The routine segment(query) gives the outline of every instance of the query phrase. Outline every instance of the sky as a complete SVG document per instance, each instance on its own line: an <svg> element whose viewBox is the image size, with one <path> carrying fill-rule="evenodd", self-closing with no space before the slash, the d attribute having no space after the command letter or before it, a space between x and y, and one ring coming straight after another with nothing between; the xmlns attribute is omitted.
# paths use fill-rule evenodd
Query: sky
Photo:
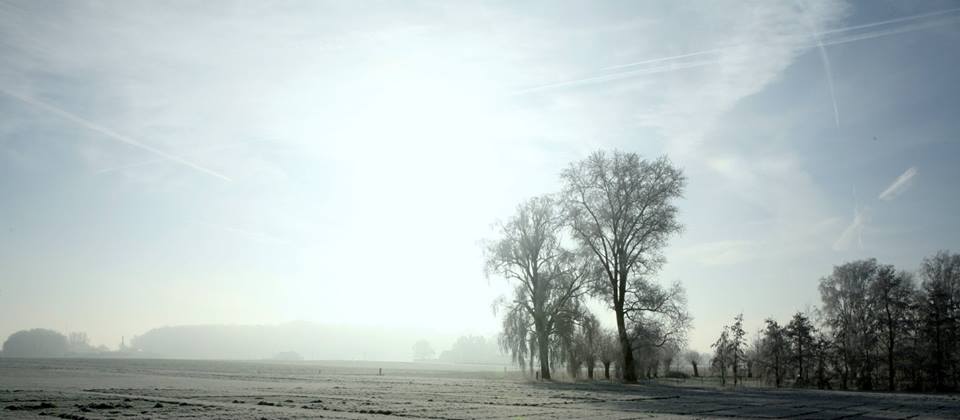
<svg viewBox="0 0 960 420"><path fill-rule="evenodd" d="M483 242L523 199L560 190L560 171L595 150L622 150L653 158L666 154L689 178L679 217L686 229L669 243L660 281L683 283L694 322L688 345L705 351L724 325L742 311L752 332L769 316L780 320L818 305L817 281L843 262L870 257L909 271L940 248L960 251L960 164L960 7L954 1L806 1L798 2L574 1L392 2L244 2L0 1L0 337L33 326L87 333L95 344L117 345L120 340L160 326L190 324L267 324L297 321L416 330L423 335L496 334L500 323L490 304L513 287L503 279L483 276ZM609 326L613 316L600 305L594 305Z"/></svg>

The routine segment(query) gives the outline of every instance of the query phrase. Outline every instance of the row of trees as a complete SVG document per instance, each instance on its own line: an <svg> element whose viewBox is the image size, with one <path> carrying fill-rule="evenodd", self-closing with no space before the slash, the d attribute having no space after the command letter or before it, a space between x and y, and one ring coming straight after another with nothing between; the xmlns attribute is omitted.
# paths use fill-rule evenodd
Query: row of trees
<svg viewBox="0 0 960 420"><path fill-rule="evenodd" d="M86 333L74 332L66 336L54 330L38 328L37 329L23 330L11 334L4 342L2 348L2 356L7 357L62 357L76 355L86 355L109 352L109 349L104 346L95 347L90 344Z"/></svg>
<svg viewBox="0 0 960 420"><path fill-rule="evenodd" d="M564 187L560 193L533 198L518 206L516 214L498 227L499 238L487 244L486 274L500 276L512 281L515 287L512 298L499 300L494 306L505 313L500 344L522 367L528 365L534 371L534 360L539 361L539 371L544 379L551 379L551 365L564 365L574 376L584 365L590 377L598 361L604 365L607 378L612 357L616 357L622 378L629 383L635 381L641 369L637 362L654 349L683 340L690 321L686 309L683 289L678 284L665 288L652 279L665 261L661 252L670 237L681 230L674 201L682 195L685 183L684 175L665 158L648 161L633 153L597 152L583 160L572 164L560 175ZM597 318L584 308L584 299L590 295L608 303L616 320L617 330L613 335L601 330Z"/></svg>
<svg viewBox="0 0 960 420"><path fill-rule="evenodd" d="M621 348L617 331L602 327L596 316L582 308L575 316L559 321L548 336L547 352L548 372L563 368L568 377L575 379L585 373L587 379L594 379L600 376L596 369L602 369L603 379L624 378ZM674 357L679 353L682 342L654 331L649 331L638 325L629 334L634 351L633 356L638 377L657 377L661 371L669 371ZM513 361L531 376L543 371L539 364L539 344L536 333L530 328L522 328L532 324L516 321L515 316L522 316L522 312L512 311L504 319L504 332L500 335L499 342L502 351L511 355ZM548 373L545 379L551 379Z"/></svg>
<svg viewBox="0 0 960 420"><path fill-rule="evenodd" d="M742 375L742 368L747 367L747 376L758 375L776 387L789 383L795 386L815 386L822 389L898 390L945 391L960 389L960 254L940 252L923 260L918 273L898 271L891 265L880 264L874 259L858 260L834 267L832 274L821 279L819 284L822 306L809 314L798 312L785 326L768 318L764 328L758 332L752 344L748 346L742 326L742 315L738 315L732 325L725 328L714 345L712 364L725 384L727 372L731 372L735 383Z"/></svg>

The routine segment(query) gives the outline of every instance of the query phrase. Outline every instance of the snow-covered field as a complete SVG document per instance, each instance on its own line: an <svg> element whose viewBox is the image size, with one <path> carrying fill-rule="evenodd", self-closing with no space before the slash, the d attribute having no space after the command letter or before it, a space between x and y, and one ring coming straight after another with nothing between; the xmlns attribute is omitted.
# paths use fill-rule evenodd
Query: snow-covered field
<svg viewBox="0 0 960 420"><path fill-rule="evenodd" d="M288 363L146 360L28 360L0 359L0 418L64 418L68 419L135 418L216 418L226 419L341 418L347 419L403 417L445 419L489 418L587 418L616 419L639 418L960 418L960 398L952 396L775 390L747 390L735 391L650 384L627 386L605 382L557 383L534 383L521 380L516 372L503 372L503 367L361 362L306 362Z"/></svg>

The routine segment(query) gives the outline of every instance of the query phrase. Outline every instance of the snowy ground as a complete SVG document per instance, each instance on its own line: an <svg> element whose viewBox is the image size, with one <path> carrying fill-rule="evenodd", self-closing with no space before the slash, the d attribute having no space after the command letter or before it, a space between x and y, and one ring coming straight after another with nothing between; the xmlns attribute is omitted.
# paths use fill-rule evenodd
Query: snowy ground
<svg viewBox="0 0 960 420"><path fill-rule="evenodd" d="M603 382L546 384L526 382L495 367L454 368L448 365L327 362L278 364L274 363L137 360L22 360L0 359L0 418L55 418L78 419L123 418L219 418L226 419L339 418L343 419L404 417L446 419L491 418L593 418L604 419L655 418L931 418L960 419L960 397L951 396L774 390L721 391L713 389L649 384L628 386ZM384 376L377 376L378 364L384 367Z"/></svg>

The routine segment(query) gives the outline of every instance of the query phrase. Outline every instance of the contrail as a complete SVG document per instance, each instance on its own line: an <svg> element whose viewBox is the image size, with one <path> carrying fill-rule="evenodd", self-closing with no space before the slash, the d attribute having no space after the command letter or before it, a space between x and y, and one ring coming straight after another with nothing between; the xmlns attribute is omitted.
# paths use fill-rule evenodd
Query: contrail
<svg viewBox="0 0 960 420"><path fill-rule="evenodd" d="M885 201L890 201L897 197L901 193L907 190L911 185L913 179L917 173L917 167L909 167L904 173L899 176L880 194L878 198Z"/></svg>
<svg viewBox="0 0 960 420"><path fill-rule="evenodd" d="M813 30L815 27L806 14L802 14L811 29L812 37L816 43L823 67L830 95L835 121L837 128L840 128L840 118L839 109L836 97L834 85L834 80L831 63L825 47L819 34Z"/></svg>
<svg viewBox="0 0 960 420"><path fill-rule="evenodd" d="M822 62L833 108L836 126L840 128L840 114L834 86L834 80L831 61L824 45L836 45L903 33L941 25L954 19L947 19L922 21L895 27L838 37L825 44L820 35L824 34L849 32L855 30L874 27L902 22L909 22L934 16L940 16L960 11L960 7L942 11L893 19L826 31L819 33L813 33Z"/></svg>
<svg viewBox="0 0 960 420"><path fill-rule="evenodd" d="M958 15L950 16L942 19L924 20L931 17L955 14L960 8L953 8L940 11L833 29L813 34L815 42L800 46L800 48L818 48L824 63L825 69L828 73L828 83L834 107L835 122L839 127L839 112L834 89L831 65L825 51L825 47L904 33L947 24L957 19ZM513 91L510 95L519 95L567 87L601 83L623 79L639 75L654 74L714 64L717 60L683 61L688 58L722 53L728 50L742 47L742 45L728 45L728 46L645 60L602 68L600 71L614 70L660 63L681 62L676 64L665 64L658 66L551 83ZM913 23L858 33L843 34L853 31L913 21ZM821 35L828 35L825 39Z"/></svg>
<svg viewBox="0 0 960 420"><path fill-rule="evenodd" d="M117 141L136 147L206 174L227 181L232 181L229 177L191 162L178 156L170 154L103 127L67 111L33 98L12 92L0 86L0 92L33 106L37 107L59 116L81 126L104 135Z"/></svg>
<svg viewBox="0 0 960 420"><path fill-rule="evenodd" d="M838 129L840 126L840 116L835 92L832 72L832 68L829 57L823 44L819 37L817 37L818 49L820 53L825 73L833 107L835 122Z"/></svg>
<svg viewBox="0 0 960 420"><path fill-rule="evenodd" d="M696 61L666 65L626 71L559 82L552 83L518 90L511 92L511 96L520 95L559 88L593 84L616 80L624 79L640 75L663 73L715 64L717 60L705 60L701 61Z"/></svg>
<svg viewBox="0 0 960 420"><path fill-rule="evenodd" d="M131 168L143 166L166 161L168 159L162 158L156 158L138 162L122 165L101 169L95 172L99 174L119 171ZM205 153L221 151L242 146L246 144L270 141L268 140L251 140L247 141L244 141L201 149L196 151L197 152L187 154L187 156L193 156Z"/></svg>
<svg viewBox="0 0 960 420"><path fill-rule="evenodd" d="M939 11L896 18L864 24L850 26L822 31L817 34L822 35L841 32L845 32L890 24L921 19L935 16L939 16L953 13L960 12L960 7L957 8L947 9Z"/></svg>
<svg viewBox="0 0 960 420"><path fill-rule="evenodd" d="M711 54L721 52L729 48L730 47L720 47L722 48L717 48L672 56L651 59L630 63L616 65L604 68L601 70L611 70L630 67L638 66L642 65L675 60L692 57Z"/></svg>
<svg viewBox="0 0 960 420"><path fill-rule="evenodd" d="M954 17L946 18L937 20L925 21L883 29L841 36L834 38L828 38L823 44L827 46L843 44L847 43L893 35L939 26L953 22L958 17Z"/></svg>
<svg viewBox="0 0 960 420"><path fill-rule="evenodd" d="M907 22L937 16L960 12L960 8L953 8L940 11L908 16L863 24L844 27L827 30L817 33L813 33L818 43L822 44L821 36L830 34L847 32L879 26L902 22ZM611 70L686 58L717 53L733 48L739 47L733 44L732 46L722 47L665 57L651 59L630 63L616 65L604 68L601 70ZM903 30L899 28L893 32L864 33L868 36L864 38L857 37L853 39L843 39L833 42L829 41L825 45L832 45L865 39L910 31L929 25L929 21L927 24L906 26ZM942 23L934 21L934 27Z"/></svg>

